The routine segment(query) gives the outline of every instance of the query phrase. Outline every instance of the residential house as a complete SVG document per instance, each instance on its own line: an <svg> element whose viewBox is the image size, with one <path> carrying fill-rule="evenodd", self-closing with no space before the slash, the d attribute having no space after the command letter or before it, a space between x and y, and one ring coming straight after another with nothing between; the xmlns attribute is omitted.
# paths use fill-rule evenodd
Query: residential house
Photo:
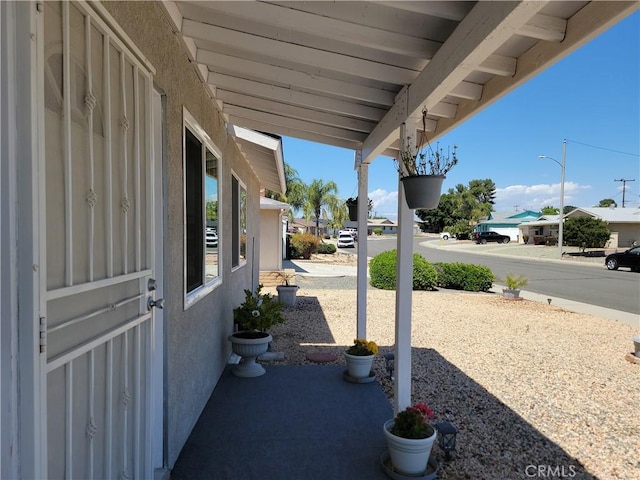
<svg viewBox="0 0 640 480"><path fill-rule="evenodd" d="M637 2L415 2L409 8L401 2L195 2L179 1L62 2L52 1L0 1L0 468L0 478L166 478L228 362L231 350L226 339L233 329L232 312L259 277L261 231L260 188L283 192L282 158L257 132L295 137L354 150L359 196L366 197L368 165L379 156L394 157L418 138L416 118L427 108L425 123L433 141L637 9ZM413 216L400 192L397 231L399 245L395 361L395 409L405 408L411 402L411 288ZM356 328L359 337L366 338L366 241L360 246ZM358 229L367 229L364 203Z"/></svg>
<svg viewBox="0 0 640 480"><path fill-rule="evenodd" d="M328 233L327 226L327 220L320 218L318 221L318 227L316 227L316 220L312 219L308 220L303 218L294 218L289 224L289 230L298 233L308 233L314 235L323 235Z"/></svg>
<svg viewBox="0 0 640 480"><path fill-rule="evenodd" d="M540 216L540 212L536 212L529 210L524 211L502 212L491 212L487 219L479 221L474 230L476 232L494 231L500 234L509 236L512 241L520 241L519 228L519 224L536 219Z"/></svg>

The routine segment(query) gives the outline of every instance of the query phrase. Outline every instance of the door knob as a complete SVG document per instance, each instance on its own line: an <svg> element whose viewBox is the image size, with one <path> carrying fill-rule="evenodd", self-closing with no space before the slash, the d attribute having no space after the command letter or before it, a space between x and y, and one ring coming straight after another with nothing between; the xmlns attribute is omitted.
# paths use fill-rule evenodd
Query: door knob
<svg viewBox="0 0 640 480"><path fill-rule="evenodd" d="M147 304L148 310L150 310L154 307L158 308L163 309L164 301L163 299L159 299L155 300L151 297L148 297L148 301Z"/></svg>

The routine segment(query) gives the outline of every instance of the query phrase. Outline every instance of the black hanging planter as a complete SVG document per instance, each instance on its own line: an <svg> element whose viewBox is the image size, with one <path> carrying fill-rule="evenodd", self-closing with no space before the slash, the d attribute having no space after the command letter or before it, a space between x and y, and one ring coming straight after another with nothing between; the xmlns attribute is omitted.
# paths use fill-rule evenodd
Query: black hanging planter
<svg viewBox="0 0 640 480"><path fill-rule="evenodd" d="M443 175L423 175L404 177L401 180L403 184L407 206L411 209L433 209L437 208L440 200L442 184L446 177Z"/></svg>
<svg viewBox="0 0 640 480"><path fill-rule="evenodd" d="M351 198L346 201L346 205L348 209L349 215L349 220L352 221L357 221L358 219L358 207L357 198L353 199L354 198Z"/></svg>

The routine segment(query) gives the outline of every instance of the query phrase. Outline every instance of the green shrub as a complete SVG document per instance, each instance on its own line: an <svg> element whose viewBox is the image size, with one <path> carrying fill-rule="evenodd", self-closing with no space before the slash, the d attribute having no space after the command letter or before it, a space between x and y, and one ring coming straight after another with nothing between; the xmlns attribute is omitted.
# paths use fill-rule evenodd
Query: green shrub
<svg viewBox="0 0 640 480"><path fill-rule="evenodd" d="M492 286L493 281L495 277L492 271L487 267L479 265L459 263L438 263L434 264L436 270L438 275L437 285L443 288L454 289L469 291L488 291Z"/></svg>
<svg viewBox="0 0 640 480"><path fill-rule="evenodd" d="M370 278L370 284L374 287L382 289L391 290L396 289L396 275L397 253L396 249L380 253L372 259L369 266ZM413 258L413 290L432 290L436 287L437 275L435 268L418 253L414 253Z"/></svg>
<svg viewBox="0 0 640 480"><path fill-rule="evenodd" d="M334 244L328 243L319 243L318 248L318 253L321 254L334 254L336 251L336 247Z"/></svg>
<svg viewBox="0 0 640 480"><path fill-rule="evenodd" d="M378 236L382 235L382 230L381 228L377 228L373 230L373 233Z"/></svg>
<svg viewBox="0 0 640 480"><path fill-rule="evenodd" d="M301 234L294 234L291 238L292 254L292 258L297 258L301 257L304 259L309 259L313 253L317 253L318 249L319 241L318 237L308 233L303 233Z"/></svg>
<svg viewBox="0 0 640 480"><path fill-rule="evenodd" d="M563 239L566 245L576 246L581 247L582 251L588 248L603 248L609 240L611 233L608 224L602 220L591 217L570 217L565 220L564 225L564 232Z"/></svg>

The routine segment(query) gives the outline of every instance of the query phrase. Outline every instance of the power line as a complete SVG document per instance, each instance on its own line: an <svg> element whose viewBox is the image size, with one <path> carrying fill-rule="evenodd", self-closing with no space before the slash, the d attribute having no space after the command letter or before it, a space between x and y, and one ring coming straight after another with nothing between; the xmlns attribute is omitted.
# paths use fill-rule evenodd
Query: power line
<svg viewBox="0 0 640 480"><path fill-rule="evenodd" d="M632 182L636 180L634 179L626 179L622 178L624 179L614 179L615 182L621 182L623 183L622 196L622 208L626 207L625 206L625 201L626 183L628 182Z"/></svg>
<svg viewBox="0 0 640 480"><path fill-rule="evenodd" d="M611 149L603 147L597 146L571 140L567 140L567 142L574 143L593 148L615 153L632 156L636 157L640 157L640 154L625 152Z"/></svg>

